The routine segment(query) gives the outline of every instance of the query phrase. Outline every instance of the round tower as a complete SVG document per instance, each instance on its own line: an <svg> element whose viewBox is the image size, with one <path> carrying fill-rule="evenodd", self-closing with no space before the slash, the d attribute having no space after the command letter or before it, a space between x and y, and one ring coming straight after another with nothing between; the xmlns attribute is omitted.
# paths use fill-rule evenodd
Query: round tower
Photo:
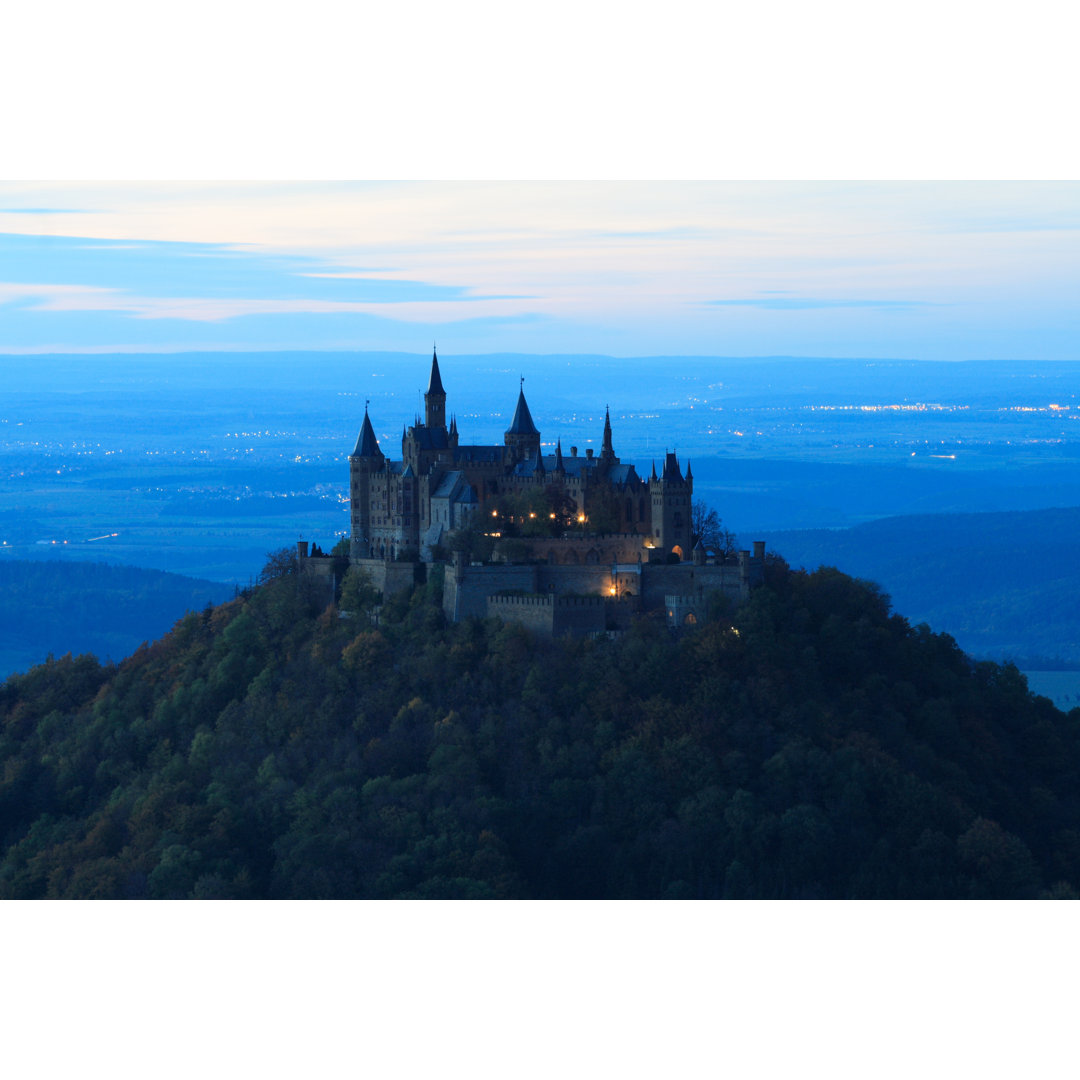
<svg viewBox="0 0 1080 1080"><path fill-rule="evenodd" d="M352 558L366 557L369 553L371 538L370 508L371 504L371 481L373 474L383 471L385 460L374 433L368 413L368 403L365 403L365 417L354 450L349 457L350 479L350 531L351 535L350 554Z"/></svg>

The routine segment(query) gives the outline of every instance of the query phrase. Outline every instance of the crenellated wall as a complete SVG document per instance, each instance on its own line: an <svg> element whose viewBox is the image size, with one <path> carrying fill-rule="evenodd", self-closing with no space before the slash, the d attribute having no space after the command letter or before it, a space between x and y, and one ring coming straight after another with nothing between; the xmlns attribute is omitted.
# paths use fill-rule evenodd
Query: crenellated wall
<svg viewBox="0 0 1080 1080"><path fill-rule="evenodd" d="M536 633L558 637L567 636L579 638L604 631L606 624L605 602L601 596L563 596L528 594L524 595L499 593L488 597L486 601L487 616L520 623Z"/></svg>
<svg viewBox="0 0 1080 1080"><path fill-rule="evenodd" d="M444 577L443 608L447 618L453 621L460 621L470 616L484 618L487 614L487 597L501 591L516 591L528 593L540 592L537 576L538 567L534 565L493 564L475 567L466 565L459 559L447 566Z"/></svg>

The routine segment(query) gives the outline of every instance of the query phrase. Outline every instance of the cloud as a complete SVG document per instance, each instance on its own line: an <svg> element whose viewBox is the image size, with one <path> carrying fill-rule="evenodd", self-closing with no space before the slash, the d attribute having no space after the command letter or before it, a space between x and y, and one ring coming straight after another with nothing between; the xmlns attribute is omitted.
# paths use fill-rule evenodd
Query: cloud
<svg viewBox="0 0 1080 1080"><path fill-rule="evenodd" d="M0 234L0 282L45 286L81 286L129 293L142 297L194 297L342 303L380 303L483 300L484 295L465 286L433 284L401 277L344 275L324 261L310 256L273 254L219 244L161 241L109 243L81 237L8 234Z"/></svg>
<svg viewBox="0 0 1080 1080"><path fill-rule="evenodd" d="M702 301L709 306L733 306L750 307L769 310L798 310L852 308L901 310L923 307L940 306L932 302L915 300L832 299L827 299L768 296L759 298L714 300Z"/></svg>
<svg viewBox="0 0 1080 1080"><path fill-rule="evenodd" d="M40 215L59 214L82 214L95 213L96 211L89 209L61 208L7 207L0 207L0 214Z"/></svg>

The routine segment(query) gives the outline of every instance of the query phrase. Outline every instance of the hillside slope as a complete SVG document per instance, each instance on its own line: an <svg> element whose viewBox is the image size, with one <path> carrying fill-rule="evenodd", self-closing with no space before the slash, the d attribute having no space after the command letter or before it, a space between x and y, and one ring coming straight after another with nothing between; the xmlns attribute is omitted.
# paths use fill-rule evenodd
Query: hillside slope
<svg viewBox="0 0 1080 1080"><path fill-rule="evenodd" d="M971 661L952 642L891 614L881 591L833 571L796 574L777 562L744 608L681 638L645 621L617 641L550 642L493 621L445 625L434 582L384 606L378 626L311 605L295 577L282 576L219 608L184 617L166 637L115 667L64 656L0 686L0 897L1005 897L1072 896L1080 882L1080 710L1066 716L1030 694L1016 669Z"/></svg>

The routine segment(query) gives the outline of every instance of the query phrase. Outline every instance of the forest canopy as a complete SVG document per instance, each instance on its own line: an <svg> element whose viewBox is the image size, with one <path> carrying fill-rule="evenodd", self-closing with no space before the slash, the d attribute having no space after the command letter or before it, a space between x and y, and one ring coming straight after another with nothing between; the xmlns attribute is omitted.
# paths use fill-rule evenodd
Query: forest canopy
<svg viewBox="0 0 1080 1080"><path fill-rule="evenodd" d="M1016 668L970 661L951 639L895 615L881 589L830 569L795 573L774 559L764 584L734 613L681 635L646 619L621 636L580 642L546 640L495 620L446 623L436 580L382 603L362 578L347 581L352 614L322 607L287 568L223 605L187 615L164 637L117 666L70 654L9 679L0 689L0 897L261 898L558 898L1073 897L1080 882L1080 709L1066 716L1030 693Z"/></svg>

